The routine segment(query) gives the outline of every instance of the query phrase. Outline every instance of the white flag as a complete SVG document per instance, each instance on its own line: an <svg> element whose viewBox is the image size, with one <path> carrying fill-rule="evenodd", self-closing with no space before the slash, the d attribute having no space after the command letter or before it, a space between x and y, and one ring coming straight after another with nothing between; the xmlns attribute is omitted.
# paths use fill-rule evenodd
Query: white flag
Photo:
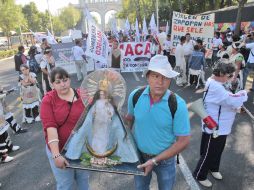
<svg viewBox="0 0 254 190"><path fill-rule="evenodd" d="M167 20L166 28L165 32L166 32L167 35L169 31L169 25Z"/></svg>
<svg viewBox="0 0 254 190"><path fill-rule="evenodd" d="M84 13L83 11L85 18L88 20L86 21L94 22L95 24L95 22L92 16L87 8L85 8Z"/></svg>
<svg viewBox="0 0 254 190"><path fill-rule="evenodd" d="M111 28L111 30L114 36L118 39L119 39L118 30L117 29L117 25L115 17L112 19Z"/></svg>
<svg viewBox="0 0 254 190"><path fill-rule="evenodd" d="M34 33L31 29L30 31L33 35L36 40L37 41L41 43L42 43L42 39L45 38L47 39L47 35L39 33Z"/></svg>
<svg viewBox="0 0 254 190"><path fill-rule="evenodd" d="M140 42L140 35L139 30L138 21L136 17L135 28L136 33L135 31L135 33L136 37L135 35L135 40L136 42Z"/></svg>
<svg viewBox="0 0 254 190"><path fill-rule="evenodd" d="M47 36L47 40L49 44L57 44L57 42L54 37L49 31L47 28L48 35Z"/></svg>
<svg viewBox="0 0 254 190"><path fill-rule="evenodd" d="M97 27L96 23L89 19L88 22L88 30L87 47L85 53L88 57L90 57L96 61L98 61L104 64L107 64L107 61L109 49L109 43L107 38L104 32L103 32Z"/></svg>
<svg viewBox="0 0 254 190"><path fill-rule="evenodd" d="M130 24L128 20L128 19L127 17L125 24L124 31L125 35L129 35L130 25Z"/></svg>
<svg viewBox="0 0 254 190"><path fill-rule="evenodd" d="M143 22L143 27L142 32L143 36L144 36L148 35L147 24L146 23L145 16Z"/></svg>
<svg viewBox="0 0 254 190"><path fill-rule="evenodd" d="M153 35L157 35L158 33L158 31L155 20L154 13L153 13L151 17L151 19L149 25L149 26L151 30L151 34Z"/></svg>

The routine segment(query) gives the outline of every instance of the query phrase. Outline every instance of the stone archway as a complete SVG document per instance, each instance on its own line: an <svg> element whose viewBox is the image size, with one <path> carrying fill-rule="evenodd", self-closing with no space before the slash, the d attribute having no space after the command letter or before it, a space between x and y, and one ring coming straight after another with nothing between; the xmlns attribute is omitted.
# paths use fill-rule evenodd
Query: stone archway
<svg viewBox="0 0 254 190"><path fill-rule="evenodd" d="M120 11L122 8L122 0L79 0L79 4L78 8L81 10L85 10L86 7L90 12L96 12L100 14L101 18L101 27L104 32L105 28L105 17L106 13L112 10ZM85 20L83 16L82 19L82 30L85 31Z"/></svg>
<svg viewBox="0 0 254 190"><path fill-rule="evenodd" d="M119 11L115 10L111 10L105 13L105 30L110 30L112 25L112 21L114 17L116 19L116 23L118 26L118 20L120 20L116 18L116 13Z"/></svg>

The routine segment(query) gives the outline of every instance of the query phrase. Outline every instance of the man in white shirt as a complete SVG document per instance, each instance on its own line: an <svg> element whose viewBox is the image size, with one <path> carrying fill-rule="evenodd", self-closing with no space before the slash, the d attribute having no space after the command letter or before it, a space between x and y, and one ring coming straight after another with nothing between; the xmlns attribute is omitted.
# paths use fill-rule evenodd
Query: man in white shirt
<svg viewBox="0 0 254 190"><path fill-rule="evenodd" d="M217 60L217 52L219 51L220 47L221 46L223 45L222 40L220 37L220 33L218 32L216 32L214 37L212 41L212 45L213 51L212 60L213 62Z"/></svg>
<svg viewBox="0 0 254 190"><path fill-rule="evenodd" d="M177 77L176 82L176 83L178 86L182 86L187 83L186 67L186 63L184 55L184 44L186 40L186 38L187 37L183 36L180 38L180 42L177 46L175 51L176 65L176 70L181 74Z"/></svg>
<svg viewBox="0 0 254 190"><path fill-rule="evenodd" d="M186 40L184 44L183 43L184 50L184 54L186 65L186 76L188 76L188 61L190 57L191 56L194 49L194 45L196 45L195 41L191 40L191 36L190 33L186 33L185 38L186 36Z"/></svg>
<svg viewBox="0 0 254 190"><path fill-rule="evenodd" d="M82 44L80 40L76 40L75 42L76 44L77 45L72 48L73 57L75 62L75 63L77 75L77 80L80 81L87 75L87 62L84 50L82 48Z"/></svg>
<svg viewBox="0 0 254 190"><path fill-rule="evenodd" d="M244 44L242 45L245 45L247 49L250 49L250 53L248 58L247 63L244 69L243 74L243 86L244 88L247 80L247 78L249 74L250 70L254 71L254 42L250 43ZM252 86L253 87L249 90L254 91L254 80L253 78Z"/></svg>
<svg viewBox="0 0 254 190"><path fill-rule="evenodd" d="M173 69L172 63L170 62L170 58L171 44L171 36L172 35L168 34L166 39L163 43L163 55L167 56L168 57L168 61L169 61L172 67Z"/></svg>

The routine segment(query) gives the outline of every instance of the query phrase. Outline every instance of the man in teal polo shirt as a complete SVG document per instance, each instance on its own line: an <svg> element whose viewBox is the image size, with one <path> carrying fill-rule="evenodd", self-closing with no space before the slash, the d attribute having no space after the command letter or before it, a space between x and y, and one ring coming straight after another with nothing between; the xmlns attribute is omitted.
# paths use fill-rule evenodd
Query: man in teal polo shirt
<svg viewBox="0 0 254 190"><path fill-rule="evenodd" d="M138 89L134 90L130 95L128 101L128 111L127 118L133 125L134 137L138 148L144 160L144 164L138 166L139 168L143 168L145 172L145 176L135 176L135 186L136 190L149 190L150 183L152 176L152 171L156 172L159 190L168 190L173 188L175 177L175 155L176 155L186 148L190 140L190 125L187 107L185 101L180 97L176 95L177 105L177 109L174 115L174 119L172 119L168 103L168 99L171 92L172 91L168 90L172 78L176 77L179 73L173 71L171 66L166 56L157 55L150 59L148 70L144 71L144 75L147 79L148 85L138 99L137 103L133 106L133 97Z"/></svg>

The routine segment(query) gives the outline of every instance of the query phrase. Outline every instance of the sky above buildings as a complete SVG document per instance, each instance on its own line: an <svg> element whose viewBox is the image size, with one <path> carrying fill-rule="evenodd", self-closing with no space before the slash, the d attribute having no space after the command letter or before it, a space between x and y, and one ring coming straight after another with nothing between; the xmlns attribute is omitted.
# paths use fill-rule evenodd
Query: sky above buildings
<svg viewBox="0 0 254 190"><path fill-rule="evenodd" d="M53 14L57 14L58 10L58 9L62 8L66 6L68 6L69 3L76 4L78 4L79 0L48 0L50 12ZM30 2L34 2L39 10L40 11L44 12L47 8L48 10L47 0L16 0L16 3L24 6L25 4L29 4Z"/></svg>

